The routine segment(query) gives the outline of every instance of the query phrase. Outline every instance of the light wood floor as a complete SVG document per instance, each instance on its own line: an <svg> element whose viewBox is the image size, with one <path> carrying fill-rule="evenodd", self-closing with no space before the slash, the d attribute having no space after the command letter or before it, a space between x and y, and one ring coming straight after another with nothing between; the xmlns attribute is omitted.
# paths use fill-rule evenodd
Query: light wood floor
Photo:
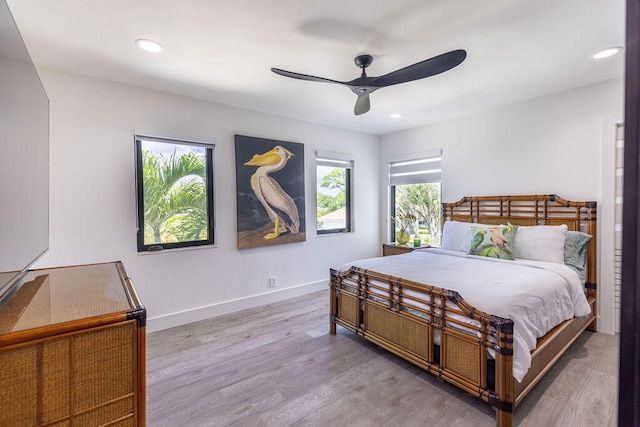
<svg viewBox="0 0 640 427"><path fill-rule="evenodd" d="M495 426L494 413L487 404L445 383L339 327L337 336L328 335L328 290L293 299L149 334L147 342L147 421L149 426L471 426ZM585 331L516 410L516 424L524 426L616 426L618 337Z"/></svg>

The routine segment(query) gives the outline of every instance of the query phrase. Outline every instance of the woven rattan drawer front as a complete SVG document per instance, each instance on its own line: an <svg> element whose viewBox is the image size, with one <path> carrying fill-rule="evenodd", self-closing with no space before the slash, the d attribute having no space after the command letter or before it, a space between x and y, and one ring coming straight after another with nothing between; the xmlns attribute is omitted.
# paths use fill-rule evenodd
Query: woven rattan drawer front
<svg viewBox="0 0 640 427"><path fill-rule="evenodd" d="M42 361L39 365L42 372L42 419L43 423L50 423L68 417L70 413L70 396L71 386L70 347L72 340L71 338L61 338L47 341L41 344Z"/></svg>
<svg viewBox="0 0 640 427"><path fill-rule="evenodd" d="M134 403L133 396L130 396L95 408L76 416L74 425L84 426L101 425L112 422L116 420L122 419L123 425L133 425L134 416L133 411Z"/></svg>
<svg viewBox="0 0 640 427"><path fill-rule="evenodd" d="M73 418L75 426L94 426L117 422L122 425L134 425L136 401L134 371L136 356L136 321L132 320L86 330L25 344L0 352L0 426L66 426Z"/></svg>
<svg viewBox="0 0 640 427"><path fill-rule="evenodd" d="M133 377L135 321L106 327L79 335L75 337L73 346L74 358L74 407L76 412L86 410L133 393L134 389Z"/></svg>
<svg viewBox="0 0 640 427"><path fill-rule="evenodd" d="M36 346L29 346L0 352L0 426L31 426L35 424L37 419L37 406L35 397L37 393L37 351Z"/></svg>

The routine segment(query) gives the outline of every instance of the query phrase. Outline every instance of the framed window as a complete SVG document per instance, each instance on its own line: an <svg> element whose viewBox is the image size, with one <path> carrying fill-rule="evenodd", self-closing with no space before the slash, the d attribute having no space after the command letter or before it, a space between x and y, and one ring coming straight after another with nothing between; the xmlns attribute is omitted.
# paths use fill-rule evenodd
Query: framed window
<svg viewBox="0 0 640 427"><path fill-rule="evenodd" d="M317 215L316 226L317 234L323 234L348 232L352 230L351 202L353 161L350 156L334 153L327 153L318 151L316 160L317 166Z"/></svg>
<svg viewBox="0 0 640 427"><path fill-rule="evenodd" d="M136 166L137 214L137 244L138 252L207 245L214 244L213 191L213 145L135 135Z"/></svg>
<svg viewBox="0 0 640 427"><path fill-rule="evenodd" d="M440 245L441 233L441 150L425 153L415 157L389 163L390 207L391 216L397 220L392 222L391 233L395 241L396 231L400 231L398 225L407 226L407 232L419 239L421 244Z"/></svg>

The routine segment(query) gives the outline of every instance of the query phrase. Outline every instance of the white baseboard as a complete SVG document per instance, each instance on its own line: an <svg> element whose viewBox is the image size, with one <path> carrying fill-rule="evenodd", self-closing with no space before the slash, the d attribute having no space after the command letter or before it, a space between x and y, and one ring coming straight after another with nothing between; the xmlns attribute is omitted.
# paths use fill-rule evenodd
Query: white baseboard
<svg viewBox="0 0 640 427"><path fill-rule="evenodd" d="M270 292L223 302L160 316L148 318L146 328L147 333L149 333L206 319L242 310L280 301L302 295L329 288L327 279L319 281L313 282L288 288L275 290Z"/></svg>

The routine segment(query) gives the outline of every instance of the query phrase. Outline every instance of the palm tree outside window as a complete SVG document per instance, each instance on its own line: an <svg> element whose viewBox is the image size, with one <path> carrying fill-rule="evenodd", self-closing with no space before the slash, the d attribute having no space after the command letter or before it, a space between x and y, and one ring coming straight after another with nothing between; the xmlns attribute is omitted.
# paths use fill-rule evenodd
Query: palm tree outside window
<svg viewBox="0 0 640 427"><path fill-rule="evenodd" d="M210 245L214 243L213 212L213 145L183 141L139 136L135 136L136 152L137 210L138 217L137 244L139 252L153 251L183 247Z"/></svg>

